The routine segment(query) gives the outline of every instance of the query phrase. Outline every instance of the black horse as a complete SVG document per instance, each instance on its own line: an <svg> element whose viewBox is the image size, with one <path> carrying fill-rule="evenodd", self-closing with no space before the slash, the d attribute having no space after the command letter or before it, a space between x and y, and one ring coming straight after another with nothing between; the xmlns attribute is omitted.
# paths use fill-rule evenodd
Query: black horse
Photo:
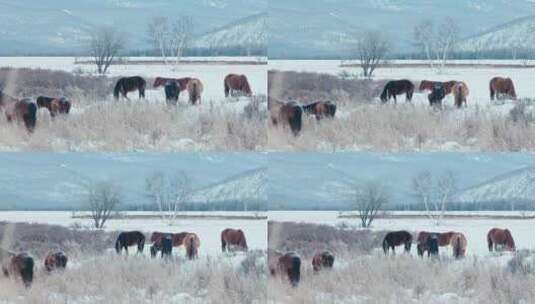
<svg viewBox="0 0 535 304"><path fill-rule="evenodd" d="M446 90L443 84L441 83L435 83L431 92L428 96L428 99L431 106L442 108L442 100L445 98L446 94Z"/></svg>
<svg viewBox="0 0 535 304"><path fill-rule="evenodd" d="M150 249L152 258L153 257L155 257L158 251L161 251L161 256L162 258L166 257L170 257L172 256L173 244L173 239L171 235L167 235L169 236L162 237L156 240L153 244Z"/></svg>
<svg viewBox="0 0 535 304"><path fill-rule="evenodd" d="M411 81L406 79L398 80L389 81L385 86L380 96L381 102L385 103L394 97L394 102L397 103L397 95L406 94L406 100L411 102L415 87Z"/></svg>
<svg viewBox="0 0 535 304"><path fill-rule="evenodd" d="M164 89L166 97L166 101L169 106L176 106L179 98L180 91L179 87L175 81L167 81Z"/></svg>
<svg viewBox="0 0 535 304"><path fill-rule="evenodd" d="M127 94L132 91L138 90L140 99L145 98L145 94L146 82L142 77L138 76L134 76L132 77L128 77L120 78L116 84L113 94L115 99L118 100L120 96L124 97L128 100Z"/></svg>
<svg viewBox="0 0 535 304"><path fill-rule="evenodd" d="M434 234L431 234L427 240L428 256L438 257L439 251L439 240L438 235Z"/></svg>
<svg viewBox="0 0 535 304"><path fill-rule="evenodd" d="M395 254L395 247L403 244L406 252L410 252L411 247L413 238L411 233L407 231L394 231L386 234L383 241L383 249L385 254L388 254L390 248Z"/></svg>
<svg viewBox="0 0 535 304"><path fill-rule="evenodd" d="M138 253L142 253L144 248L145 241L145 237L142 232L136 231L132 231L128 232L121 232L119 235L115 244L116 253L121 254L122 250L125 250L128 255L128 247L130 246L137 245L138 249Z"/></svg>

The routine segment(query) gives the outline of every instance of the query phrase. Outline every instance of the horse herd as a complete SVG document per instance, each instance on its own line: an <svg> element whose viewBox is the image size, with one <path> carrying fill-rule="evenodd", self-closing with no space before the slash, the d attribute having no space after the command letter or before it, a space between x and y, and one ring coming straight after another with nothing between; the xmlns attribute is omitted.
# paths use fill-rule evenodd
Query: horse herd
<svg viewBox="0 0 535 304"><path fill-rule="evenodd" d="M276 125L280 124L289 126L293 134L297 136L300 132L302 127L302 118L303 114L314 116L318 121L324 118L333 118L336 113L336 104L330 101L317 101L303 105L294 101L288 102L284 102L268 96L268 109L270 113L270 117L273 124Z"/></svg>
<svg viewBox="0 0 535 304"><path fill-rule="evenodd" d="M190 260L197 259L200 245L200 240L197 234L189 232L173 233L157 232L153 232L150 239L152 243L150 249L151 257L155 258L160 251L162 258L170 258L174 247L184 246L186 251L186 257ZM27 252L17 253L6 251L0 249L0 259L2 272L7 277L11 277L21 280L26 288L30 287L33 281L35 264L34 260ZM236 229L226 228L221 233L221 248L222 252L247 251L248 247L244 232L240 229ZM115 250L119 255L125 252L128 256L128 248L132 246L136 246L139 253L143 253L146 237L141 231L127 231L119 234L115 243ZM68 258L62 251L48 253L44 260L44 268L47 273L58 271L65 270L67 266Z"/></svg>
<svg viewBox="0 0 535 304"><path fill-rule="evenodd" d="M454 258L459 259L466 257L467 242L466 237L461 233L452 231L443 233L422 231L418 233L416 240L417 250L417 254L422 258L426 252L428 257L438 258L440 247L452 246L452 254ZM299 283L301 275L301 257L294 251L283 253L274 251L269 253L269 269L272 276L280 276L288 280L292 287L297 287ZM500 250L516 251L515 243L510 231L507 229L493 228L487 232L487 241L489 252ZM391 251L395 254L395 247L400 246L404 246L405 253L410 253L411 248L413 241L413 235L407 231L393 231L387 233L383 239L382 246L385 256ZM317 274L323 269L332 269L335 258L331 252L327 251L323 251L315 254L312 259L311 263L315 274Z"/></svg>

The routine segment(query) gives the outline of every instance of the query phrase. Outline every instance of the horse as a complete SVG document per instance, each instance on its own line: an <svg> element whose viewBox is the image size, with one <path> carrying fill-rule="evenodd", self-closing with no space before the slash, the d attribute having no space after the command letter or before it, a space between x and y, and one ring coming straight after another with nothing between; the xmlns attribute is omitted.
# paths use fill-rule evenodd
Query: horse
<svg viewBox="0 0 535 304"><path fill-rule="evenodd" d="M150 241L154 243L154 242L158 241L159 238L170 236L173 242L173 247L178 247L182 245L183 245L183 241L185 237L190 232L171 233L157 232L153 232L151 236L151 237Z"/></svg>
<svg viewBox="0 0 535 304"><path fill-rule="evenodd" d="M426 245L428 253L428 257L432 256L437 257L438 257L439 253L439 238L437 234L431 234L427 240Z"/></svg>
<svg viewBox="0 0 535 304"><path fill-rule="evenodd" d="M509 251L516 251L515 243L510 231L507 229L492 228L487 235L487 240L489 252L491 252L494 250L498 250L498 246L504 246Z"/></svg>
<svg viewBox="0 0 535 304"><path fill-rule="evenodd" d="M177 78L172 78L156 77L154 82L153 85L154 89L164 85L168 82L173 82L177 83L178 88L182 91L186 90L187 86L187 83L192 79L191 77Z"/></svg>
<svg viewBox="0 0 535 304"><path fill-rule="evenodd" d="M145 98L146 80L139 76L134 76L132 77L124 77L119 79L116 84L113 93L115 99L118 100L120 96L124 97L128 100L127 94L132 91L138 90L140 99Z"/></svg>
<svg viewBox="0 0 535 304"><path fill-rule="evenodd" d="M65 114L65 115L69 114L71 106L71 102L65 97L59 97L59 98L43 96L39 96L36 100L37 105L38 109L43 108L47 108L49 112L51 117L54 118L60 114Z"/></svg>
<svg viewBox="0 0 535 304"><path fill-rule="evenodd" d="M463 105L467 107L467 97L469 94L469 90L467 85L463 82L457 82L452 89L453 93L455 106L460 109Z"/></svg>
<svg viewBox="0 0 535 304"><path fill-rule="evenodd" d="M454 80L453 80L445 82L422 80L419 87L419 91L426 91L424 90L432 91L434 87L436 84L440 84L444 87L445 93L446 96L452 93L452 90L453 86L458 82Z"/></svg>
<svg viewBox="0 0 535 304"><path fill-rule="evenodd" d="M186 249L186 257L191 260L192 260L198 257L198 250L200 246L200 240L198 236L194 233L189 233L183 238L183 243Z"/></svg>
<svg viewBox="0 0 535 304"><path fill-rule="evenodd" d="M164 91L165 91L167 105L172 106L176 106L177 104L180 92L179 88L176 82L174 81L167 81L165 85Z"/></svg>
<svg viewBox="0 0 535 304"><path fill-rule="evenodd" d="M403 244L406 252L410 252L411 247L413 238L411 233L407 231L394 231L386 234L383 240L383 248L385 255L389 253L390 248L395 255L395 247Z"/></svg>
<svg viewBox="0 0 535 304"><path fill-rule="evenodd" d="M197 101L200 105L201 101L201 97L204 89L204 87L202 83L199 79L193 78L187 83L187 90L189 94L189 100L192 105L198 104L197 103Z"/></svg>
<svg viewBox="0 0 535 304"><path fill-rule="evenodd" d="M155 257L158 251L161 251L161 258L173 256L172 255L173 245L173 241L172 236L167 235L169 236L162 237L155 241L153 244L150 248L151 256Z"/></svg>
<svg viewBox="0 0 535 304"><path fill-rule="evenodd" d="M51 272L55 270L63 270L66 268L68 260L67 256L62 252L55 252L53 253L49 253L46 257L44 263L45 269L47 272Z"/></svg>
<svg viewBox="0 0 535 304"><path fill-rule="evenodd" d="M138 253L142 253L144 248L145 241L145 237L142 232L136 231L131 231L127 232L121 232L118 237L115 244L116 253L121 254L123 248L128 255L128 247L130 246L137 245Z"/></svg>
<svg viewBox="0 0 535 304"><path fill-rule="evenodd" d="M336 110L336 105L333 103L329 101L318 101L313 103L306 105L302 107L305 113L310 115L314 115L318 121L325 117L329 118L333 118L335 116Z"/></svg>
<svg viewBox="0 0 535 304"><path fill-rule="evenodd" d="M411 102L415 87L413 83L405 78L401 80L393 80L388 82L385 86L380 96L381 102L385 103L394 97L394 102L397 103L397 95L406 94L406 101Z"/></svg>
<svg viewBox="0 0 535 304"><path fill-rule="evenodd" d="M232 229L228 228L221 231L221 236L222 252L229 251L239 250L247 252L248 248L245 236L241 229Z"/></svg>
<svg viewBox="0 0 535 304"><path fill-rule="evenodd" d="M451 244L453 249L453 256L457 259L464 258L466 255L467 241L465 236L461 233L456 233L452 236L451 240Z"/></svg>
<svg viewBox="0 0 535 304"><path fill-rule="evenodd" d="M429 251L429 248L427 243L428 239L432 236L436 236L438 240L438 243L439 247L449 246L451 243L452 236L457 233L452 231L443 233L421 231L418 235L417 240L417 251L419 256L423 256L423 255L425 251Z"/></svg>
<svg viewBox="0 0 535 304"><path fill-rule="evenodd" d="M295 102L291 102L285 103L268 97L268 109L269 109L272 122L274 125L278 125L280 123L285 125L289 125L292 132L296 137L300 133L302 126L302 119L303 109L300 105Z"/></svg>
<svg viewBox="0 0 535 304"><path fill-rule="evenodd" d="M23 122L26 128L29 133L33 133L36 125L37 117L37 105L29 98L24 98L19 100L4 93L0 91L0 109L4 110L6 118L8 122L19 121Z"/></svg>
<svg viewBox="0 0 535 304"><path fill-rule="evenodd" d="M271 275L275 276L280 273L281 275L285 275L288 279L292 287L297 287L300 281L301 269L301 259L297 253L293 252L288 252L284 254L276 252L276 253L271 254L270 270Z"/></svg>
<svg viewBox="0 0 535 304"><path fill-rule="evenodd" d="M516 100L517 98L515 87L513 81L509 78L495 77L491 79L489 86L490 90L490 97L493 101L495 97L499 100L505 99L503 98L508 97L512 99L512 100Z"/></svg>
<svg viewBox="0 0 535 304"><path fill-rule="evenodd" d="M446 91L444 86L442 83L436 82L438 83L435 83L432 90L430 94L428 94L428 98L430 105L430 106L435 107L442 108L442 101L445 97L446 95Z"/></svg>
<svg viewBox="0 0 535 304"><path fill-rule="evenodd" d="M25 253L21 253L17 254L10 252L4 253L0 252L1 262L1 268L4 276L9 277L20 277L26 288L30 288L33 281L34 267L34 260L29 254Z"/></svg>
<svg viewBox="0 0 535 304"><path fill-rule="evenodd" d="M240 92L246 96L251 97L252 93L247 77L245 75L229 74L224 78L224 87L225 97L229 97L229 93L233 97L238 96L236 92Z"/></svg>
<svg viewBox="0 0 535 304"><path fill-rule="evenodd" d="M313 257L312 262L313 269L316 273L317 272L323 269L330 269L333 267L334 261L335 259L333 254L328 251L323 252L318 253Z"/></svg>

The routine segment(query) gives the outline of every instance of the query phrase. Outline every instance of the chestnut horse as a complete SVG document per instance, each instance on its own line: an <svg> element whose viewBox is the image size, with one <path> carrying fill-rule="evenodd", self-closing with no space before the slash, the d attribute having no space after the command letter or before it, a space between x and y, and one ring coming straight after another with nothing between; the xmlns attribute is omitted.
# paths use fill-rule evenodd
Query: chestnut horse
<svg viewBox="0 0 535 304"><path fill-rule="evenodd" d="M284 254L277 252L272 252L268 258L270 260L269 267L271 275L276 276L277 274L284 275L287 277L292 287L297 287L300 281L301 263L301 259L297 253L293 252L288 252Z"/></svg>
<svg viewBox="0 0 535 304"><path fill-rule="evenodd" d="M224 85L225 97L229 97L229 93L233 97L238 96L237 92L241 92L243 94L248 97L252 96L252 92L247 78L245 75L229 74L224 78Z"/></svg>
<svg viewBox="0 0 535 304"><path fill-rule="evenodd" d="M469 94L469 90L465 82L457 82L453 87L452 89L454 98L454 103L457 108L461 108L463 105L467 107L467 97Z"/></svg>
<svg viewBox="0 0 535 304"><path fill-rule="evenodd" d="M495 77L491 79L489 86L490 88L490 97L492 101L496 97L499 101L508 97L516 101L517 97L513 81L509 78Z"/></svg>
<svg viewBox="0 0 535 304"><path fill-rule="evenodd" d="M118 237L115 244L116 253L121 254L123 248L128 255L128 247L135 245L137 245L138 249L138 253L142 253L144 248L145 241L145 237L142 232L136 231L131 231L127 232L121 232Z"/></svg>
<svg viewBox="0 0 535 304"><path fill-rule="evenodd" d="M183 91L187 89L187 85L190 80L192 79L191 77L177 78L172 78L156 77L154 82L153 85L154 88L157 88L161 86L166 84L168 82L173 82L177 83L177 85L180 91Z"/></svg>
<svg viewBox="0 0 535 304"><path fill-rule="evenodd" d="M325 268L330 270L333 266L334 262L335 259L333 254L328 251L323 251L325 252L318 253L313 257L312 262L313 269L316 273L317 272Z"/></svg>
<svg viewBox="0 0 535 304"><path fill-rule="evenodd" d="M63 270L66 268L68 260L67 256L62 252L55 252L53 253L49 253L46 257L44 263L44 264L46 271L51 272L55 270Z"/></svg>
<svg viewBox="0 0 535 304"><path fill-rule="evenodd" d="M33 282L34 266L34 262L33 258L26 253L21 253L17 254L9 252L5 252L1 251L0 254L1 267L3 274L7 277L11 276L20 278L25 286L25 287L29 288Z"/></svg>
<svg viewBox="0 0 535 304"><path fill-rule="evenodd" d="M406 94L406 101L411 102L413 94L415 89L414 85L411 81L406 79L398 80L389 81L385 86L380 96L381 102L385 103L393 98L395 103L397 103L397 95Z"/></svg>
<svg viewBox="0 0 535 304"><path fill-rule="evenodd" d="M198 101L199 105L201 102L201 98L204 88L202 83L199 79L193 78L187 83L187 88L189 95L189 100L192 105L196 105Z"/></svg>
<svg viewBox="0 0 535 304"><path fill-rule="evenodd" d="M498 246L503 246L509 251L516 251L515 243L513 238L509 230L505 229L493 228L488 232L487 236L488 248L491 253L494 250L498 250Z"/></svg>
<svg viewBox="0 0 535 304"><path fill-rule="evenodd" d="M467 240L465 236L461 233L455 233L451 238L451 243L453 250L453 256L457 259L463 258L466 256Z"/></svg>
<svg viewBox="0 0 535 304"><path fill-rule="evenodd" d="M200 240L198 236L194 233L189 233L183 238L183 243L186 249L186 257L191 260L197 258L198 256L198 252L200 245Z"/></svg>
<svg viewBox="0 0 535 304"><path fill-rule="evenodd" d="M3 109L6 116L8 122L18 121L23 122L28 132L32 133L35 129L37 117L37 106L30 98L26 98L19 100L4 93L0 91L0 109Z"/></svg>
<svg viewBox="0 0 535 304"><path fill-rule="evenodd" d="M44 107L48 109L50 116L53 118L60 114L69 114L71 107L71 102L65 97L55 98L53 97L39 96L36 101L39 109Z"/></svg>
<svg viewBox="0 0 535 304"><path fill-rule="evenodd" d="M445 93L445 95L449 95L452 91L453 86L458 82L454 80L453 80L445 82L422 80L419 87L419 91L423 91L425 90L432 91L436 84L440 84L444 87Z"/></svg>
<svg viewBox="0 0 535 304"><path fill-rule="evenodd" d="M333 103L329 101L319 101L303 106L303 111L307 114L311 115L315 115L316 119L320 120L325 117L329 118L333 118L335 116L336 110L336 105Z"/></svg>
<svg viewBox="0 0 535 304"><path fill-rule="evenodd" d="M249 249L248 248L245 236L241 229L232 229L228 228L222 231L221 236L222 252L229 251L233 251L237 250L246 251Z"/></svg>
<svg viewBox="0 0 535 304"><path fill-rule="evenodd" d="M407 231L394 231L386 234L383 240L383 248L385 255L389 253L390 248L395 255L395 247L403 244L406 252L410 252L411 247L412 243L413 237L411 233Z"/></svg>
<svg viewBox="0 0 535 304"><path fill-rule="evenodd" d="M429 248L427 244L428 242L429 237L432 236L436 235L438 240L438 246L440 247L449 246L451 242L453 235L457 233L452 231L443 233L439 233L422 231L418 234L417 241L417 249L418 255L423 256L423 255L425 251L429 251Z"/></svg>
<svg viewBox="0 0 535 304"><path fill-rule="evenodd" d="M295 102L290 102L286 103L274 99L270 97L268 99L268 109L270 112L271 119L273 124L277 125L280 123L284 125L289 125L292 132L296 137L301 130L302 126L302 118L303 110L301 106Z"/></svg>
<svg viewBox="0 0 535 304"><path fill-rule="evenodd" d="M118 100L120 96L121 96L128 100L127 94L132 91L138 90L140 99L145 98L146 80L139 76L134 76L132 77L128 77L120 78L117 82L114 89L113 94L115 99Z"/></svg>

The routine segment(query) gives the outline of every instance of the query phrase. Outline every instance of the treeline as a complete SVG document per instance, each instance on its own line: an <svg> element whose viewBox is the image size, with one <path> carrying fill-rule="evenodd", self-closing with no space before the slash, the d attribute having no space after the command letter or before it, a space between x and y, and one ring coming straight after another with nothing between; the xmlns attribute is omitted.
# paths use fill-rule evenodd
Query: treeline
<svg viewBox="0 0 535 304"><path fill-rule="evenodd" d="M223 201L221 202L214 202L201 204L197 203L184 203L179 210L184 211L266 211L266 201ZM142 204L144 205L132 206L127 206L120 211L159 211L157 207L152 204Z"/></svg>
<svg viewBox="0 0 535 304"><path fill-rule="evenodd" d="M249 56L267 56L267 48L265 45L261 45L243 46L242 45L238 46L220 47L214 48L190 48L184 51L183 56L188 57L204 57L223 56L234 57L238 56L242 57ZM153 57L157 57L161 56L158 50L133 50L125 52L123 56L136 57L142 56Z"/></svg>

